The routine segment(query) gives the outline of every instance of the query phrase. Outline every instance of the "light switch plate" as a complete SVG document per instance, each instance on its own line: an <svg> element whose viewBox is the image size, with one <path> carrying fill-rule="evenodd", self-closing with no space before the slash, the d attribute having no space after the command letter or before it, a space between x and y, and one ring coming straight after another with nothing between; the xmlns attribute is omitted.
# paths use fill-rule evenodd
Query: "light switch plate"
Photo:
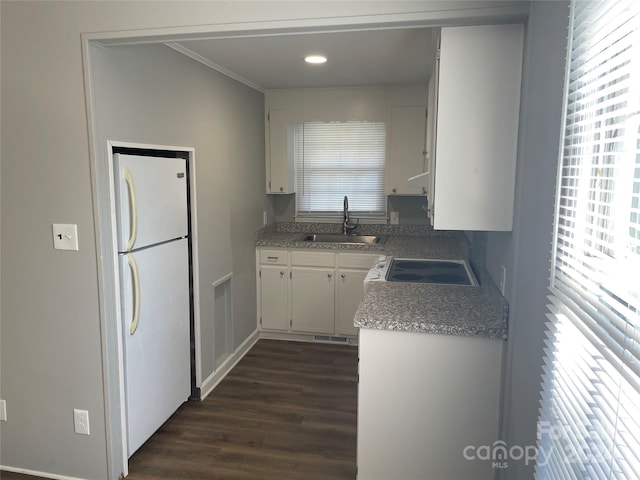
<svg viewBox="0 0 640 480"><path fill-rule="evenodd" d="M78 251L79 249L78 245L77 224L52 224L52 228L54 249L61 250L69 250Z"/></svg>

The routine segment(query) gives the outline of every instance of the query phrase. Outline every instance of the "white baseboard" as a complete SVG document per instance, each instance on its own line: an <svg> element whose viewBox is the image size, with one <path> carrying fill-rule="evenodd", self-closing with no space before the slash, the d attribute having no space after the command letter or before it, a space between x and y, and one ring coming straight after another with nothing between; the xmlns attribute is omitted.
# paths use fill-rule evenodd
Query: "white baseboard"
<svg viewBox="0 0 640 480"><path fill-rule="evenodd" d="M215 371L207 378L203 382L201 386L201 400L205 399L233 368L255 344L260 337L260 332L256 329Z"/></svg>
<svg viewBox="0 0 640 480"><path fill-rule="evenodd" d="M44 478L58 480L84 480L79 477L73 477L62 475L52 474L54 473L43 472L21 468L17 468L3 465L0 465L0 472L3 471L28 475ZM0 476L1 479L1 473Z"/></svg>

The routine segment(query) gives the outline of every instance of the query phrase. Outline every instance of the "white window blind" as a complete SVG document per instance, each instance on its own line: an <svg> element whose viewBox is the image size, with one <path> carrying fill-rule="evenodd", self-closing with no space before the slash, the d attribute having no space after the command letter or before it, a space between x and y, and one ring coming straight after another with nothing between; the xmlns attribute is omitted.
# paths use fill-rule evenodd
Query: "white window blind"
<svg viewBox="0 0 640 480"><path fill-rule="evenodd" d="M386 124L382 122L349 121L345 122L307 122L295 125L294 146L297 181L296 194L296 215L300 217L333 217L342 215L344 195L348 196L350 213L355 217L367 218L384 218L386 214L386 205L384 189L384 173L386 153Z"/></svg>
<svg viewBox="0 0 640 480"><path fill-rule="evenodd" d="M640 217L640 2L636 0L571 1L564 132L557 192L550 308L542 389L536 479L639 479L640 472Z"/></svg>

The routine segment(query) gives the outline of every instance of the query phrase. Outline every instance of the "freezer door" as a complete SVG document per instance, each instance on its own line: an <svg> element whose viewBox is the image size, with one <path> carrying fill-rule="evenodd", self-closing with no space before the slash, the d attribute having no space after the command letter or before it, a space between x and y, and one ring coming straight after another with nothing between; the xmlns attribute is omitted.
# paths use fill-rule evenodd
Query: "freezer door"
<svg viewBox="0 0 640 480"><path fill-rule="evenodd" d="M187 186L186 163L184 159L116 154L114 156L116 178L114 182L115 190L118 239L118 251L123 252L151 245L172 239L186 236L188 232L187 215Z"/></svg>
<svg viewBox="0 0 640 480"><path fill-rule="evenodd" d="M181 239L132 253L119 255L121 276L122 328L125 371L125 385L128 450L129 457L161 426L190 395L190 322L187 239Z"/></svg>

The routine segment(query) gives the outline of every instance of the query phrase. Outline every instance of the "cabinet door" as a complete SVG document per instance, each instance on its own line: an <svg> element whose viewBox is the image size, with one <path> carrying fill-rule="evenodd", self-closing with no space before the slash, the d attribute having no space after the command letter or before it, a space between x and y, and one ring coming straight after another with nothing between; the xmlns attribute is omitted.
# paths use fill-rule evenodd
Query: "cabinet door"
<svg viewBox="0 0 640 480"><path fill-rule="evenodd" d="M267 183L267 193L294 193L294 187L293 142L293 125L288 124L286 110L271 109L268 114L267 119L268 130L267 135L267 157L268 159L266 167Z"/></svg>
<svg viewBox="0 0 640 480"><path fill-rule="evenodd" d="M494 25L492 26L450 27L442 28L439 67L435 178L434 219L433 225L435 229L511 231L513 217L523 41L523 25Z"/></svg>
<svg viewBox="0 0 640 480"><path fill-rule="evenodd" d="M260 288L261 326L263 329L284 330L289 330L289 284L288 271L286 266L278 265L261 265Z"/></svg>
<svg viewBox="0 0 640 480"><path fill-rule="evenodd" d="M292 267L291 298L292 330L302 332L333 333L334 327L334 269L320 268Z"/></svg>
<svg viewBox="0 0 640 480"><path fill-rule="evenodd" d="M363 297L364 291L364 280L368 270L340 270L338 274L336 293L336 310L335 329L337 334L342 335L357 335L358 330L353 324L354 317L357 309Z"/></svg>
<svg viewBox="0 0 640 480"><path fill-rule="evenodd" d="M423 194L422 187L413 187L407 186L407 179L425 171L424 155L426 110L426 106L403 106L391 108L390 143L388 189L387 194Z"/></svg>

